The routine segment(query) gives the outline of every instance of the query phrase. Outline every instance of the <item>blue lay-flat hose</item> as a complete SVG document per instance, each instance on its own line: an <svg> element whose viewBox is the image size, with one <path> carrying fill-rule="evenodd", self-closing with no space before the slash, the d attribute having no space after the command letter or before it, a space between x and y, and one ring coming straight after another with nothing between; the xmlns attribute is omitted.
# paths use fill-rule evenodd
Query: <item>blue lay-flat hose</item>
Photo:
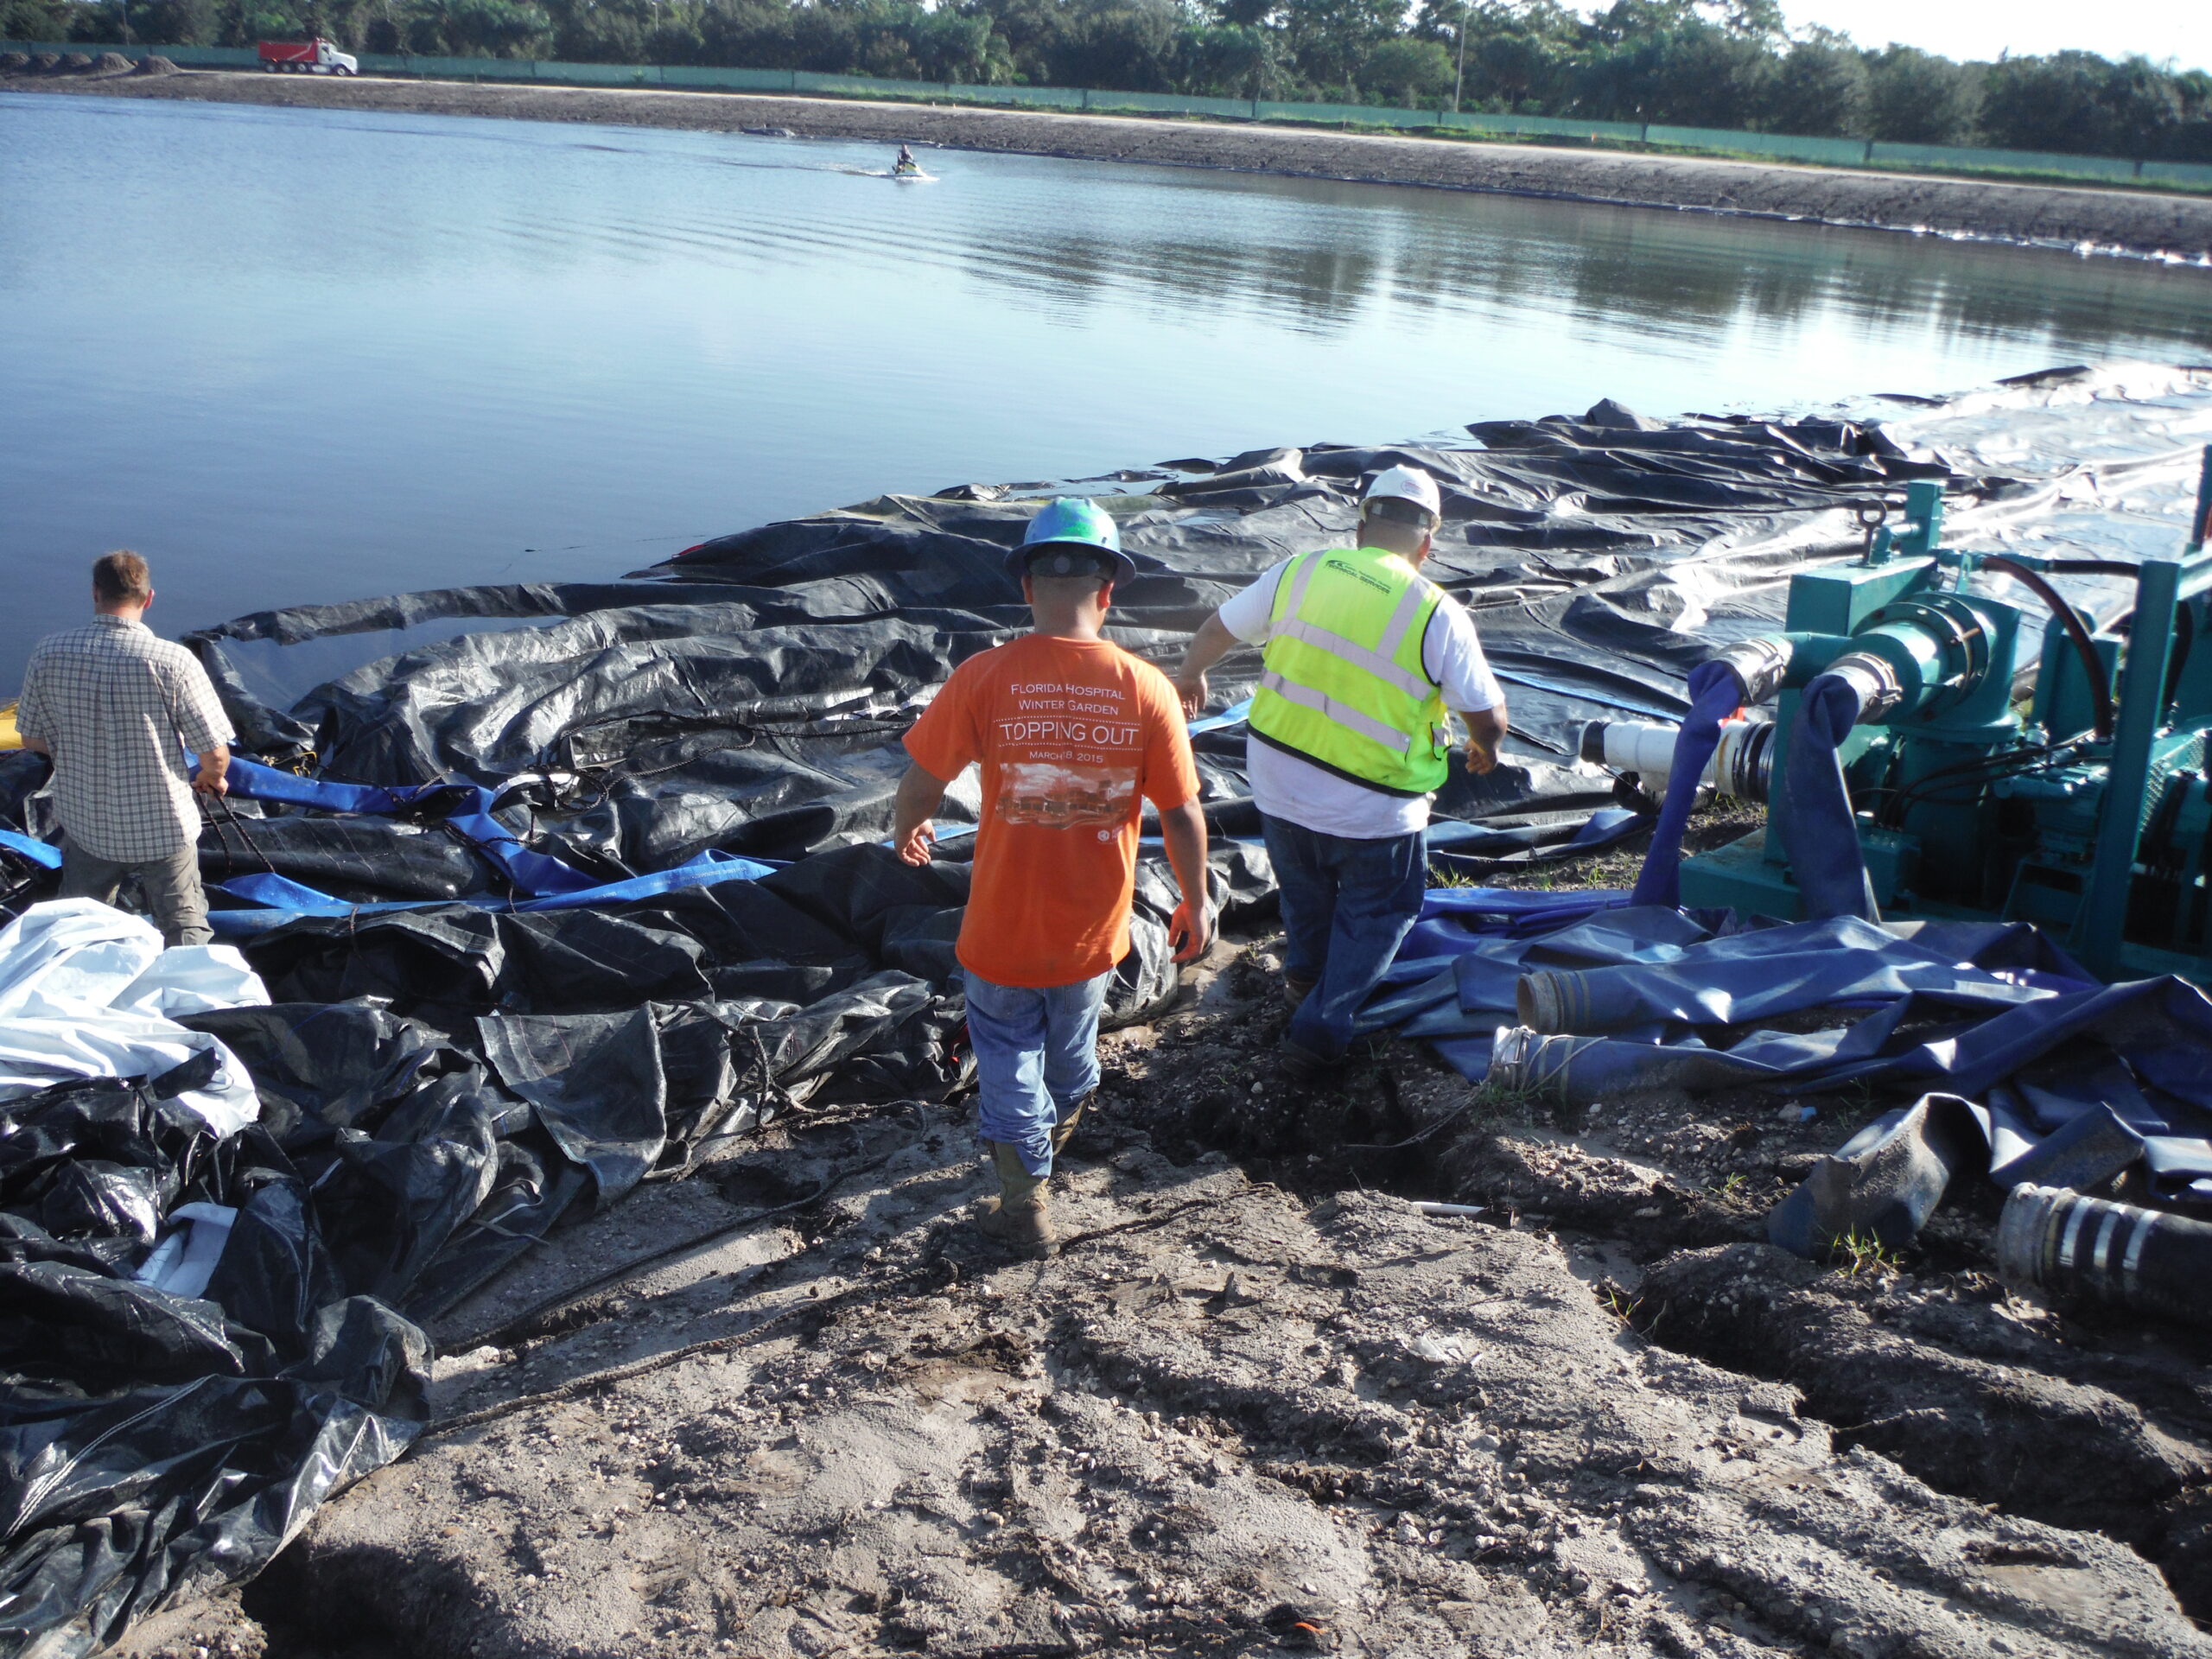
<svg viewBox="0 0 2212 1659"><path fill-rule="evenodd" d="M1830 672L1818 676L1805 688L1788 747L1785 789L1774 810L1774 827L1783 840L1808 920L1847 915L1877 922L1880 917L1867 876L1840 758L1840 747L1863 713L1860 688L1852 677ZM1742 671L1724 657L1700 665L1688 677L1691 707L1677 734L1665 797L1631 903L1679 907L1681 843L1703 774L1719 745L1721 726L1749 696Z"/></svg>
<svg viewBox="0 0 2212 1659"><path fill-rule="evenodd" d="M1687 683L1691 706L1678 731L1667 789L1648 852L1631 898L1634 906L1679 906L1681 842L1703 774L1719 743L1721 725L1744 704L1746 687L1734 664L1718 658L1691 670Z"/></svg>
<svg viewBox="0 0 2212 1659"><path fill-rule="evenodd" d="M1867 872L1838 751L1863 712L1859 687L1846 676L1827 672L1815 677L1802 692L1786 757L1786 788L1773 813L1808 920L1847 916L1878 923L1879 913Z"/></svg>

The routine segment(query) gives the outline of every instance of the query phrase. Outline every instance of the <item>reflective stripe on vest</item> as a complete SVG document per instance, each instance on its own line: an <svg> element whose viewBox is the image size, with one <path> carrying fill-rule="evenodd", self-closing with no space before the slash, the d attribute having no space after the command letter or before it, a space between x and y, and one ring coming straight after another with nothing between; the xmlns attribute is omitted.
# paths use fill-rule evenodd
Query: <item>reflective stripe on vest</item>
<svg viewBox="0 0 2212 1659"><path fill-rule="evenodd" d="M1273 671L1263 671L1258 684L1298 706L1315 711L1335 724L1345 727L1402 755L1408 753L1413 741L1407 734L1359 710L1338 702L1321 691L1289 681Z"/></svg>
<svg viewBox="0 0 2212 1659"><path fill-rule="evenodd" d="M1325 768L1389 792L1420 796L1439 787L1447 774L1451 733L1440 692L1421 661L1421 635L1442 594L1399 556L1370 550L1331 550L1300 556L1285 573L1274 607L1263 668L1250 714L1251 729L1265 741L1313 760Z"/></svg>

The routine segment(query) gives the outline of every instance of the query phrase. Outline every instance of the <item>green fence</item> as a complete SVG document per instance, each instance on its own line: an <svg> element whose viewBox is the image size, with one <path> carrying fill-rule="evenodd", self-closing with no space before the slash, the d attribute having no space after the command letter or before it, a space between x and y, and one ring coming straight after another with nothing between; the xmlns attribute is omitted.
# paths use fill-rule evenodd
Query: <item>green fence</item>
<svg viewBox="0 0 2212 1659"><path fill-rule="evenodd" d="M1643 124L1538 116L1449 111L1440 118L1446 127L1510 136L1554 137L1597 142L1643 143L1647 129Z"/></svg>
<svg viewBox="0 0 2212 1659"><path fill-rule="evenodd" d="M1877 142L1870 145L1868 161L1875 166L1936 167L1943 168L2056 175L2079 178L2132 181L2142 176L2144 167L2160 165L2124 159L1996 149L1908 145ZM2212 166L2185 169L2202 175L2201 181L2212 183Z"/></svg>
<svg viewBox="0 0 2212 1659"><path fill-rule="evenodd" d="M950 94L963 103L999 103L1051 109L1081 109L1086 107L1087 93L1079 90L1052 87L994 86L957 83L948 86Z"/></svg>
<svg viewBox="0 0 2212 1659"><path fill-rule="evenodd" d="M443 79L884 98L1058 109L1194 115L1218 118L1432 130L1700 150L1832 165L1982 172L2212 189L2212 165L1981 149L1897 144L1880 142L1544 117L1058 88L908 81L792 71L362 54L359 60L364 73ZM135 60L158 52L184 67L251 68L258 60L253 48L0 41L0 50L123 54Z"/></svg>
<svg viewBox="0 0 2212 1659"><path fill-rule="evenodd" d="M1255 108L1252 100L1244 99L1093 90L1076 93L1079 107L1095 110L1116 110L1151 113L1188 114L1232 119L1250 119ZM999 102L1005 89L982 88L984 97Z"/></svg>
<svg viewBox="0 0 2212 1659"><path fill-rule="evenodd" d="M1864 165L1868 158L1869 143L1864 140L1656 125L1644 128L1643 142L1660 146L1751 154L1781 159L1848 166Z"/></svg>

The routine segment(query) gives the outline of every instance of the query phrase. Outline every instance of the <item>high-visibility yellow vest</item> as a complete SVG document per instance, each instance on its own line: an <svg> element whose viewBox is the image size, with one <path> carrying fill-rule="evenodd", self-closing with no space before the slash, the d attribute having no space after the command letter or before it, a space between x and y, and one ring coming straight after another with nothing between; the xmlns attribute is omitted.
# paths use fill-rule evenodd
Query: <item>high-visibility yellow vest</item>
<svg viewBox="0 0 2212 1659"><path fill-rule="evenodd" d="M1389 793L1418 798L1439 788L1448 777L1452 733L1441 690L1428 676L1422 662L1422 637L1443 594L1402 556L1374 548L1314 551L1294 558L1279 582L1259 686L1253 696L1249 725L1260 739L1347 778Z"/></svg>

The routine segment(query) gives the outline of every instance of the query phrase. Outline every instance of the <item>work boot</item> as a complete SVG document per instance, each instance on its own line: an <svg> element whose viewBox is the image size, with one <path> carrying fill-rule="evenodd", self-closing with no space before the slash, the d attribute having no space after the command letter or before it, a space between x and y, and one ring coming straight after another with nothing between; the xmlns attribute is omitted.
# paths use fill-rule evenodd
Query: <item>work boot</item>
<svg viewBox="0 0 2212 1659"><path fill-rule="evenodd" d="M1282 989L1286 1004L1294 1013L1318 986L1318 979L1295 975L1286 971L1283 976Z"/></svg>
<svg viewBox="0 0 2212 1659"><path fill-rule="evenodd" d="M1071 1139L1087 1108L1096 1099L1096 1090L1093 1090L1076 1103L1057 1124L1052 1135L1052 1143L1056 1163Z"/></svg>
<svg viewBox="0 0 2212 1659"><path fill-rule="evenodd" d="M1000 1183L1001 1192L978 1202L975 1220L979 1231L1018 1255L1038 1260L1052 1255L1058 1241L1051 1219L1046 1178L1029 1173L1012 1143L988 1142L988 1146Z"/></svg>

